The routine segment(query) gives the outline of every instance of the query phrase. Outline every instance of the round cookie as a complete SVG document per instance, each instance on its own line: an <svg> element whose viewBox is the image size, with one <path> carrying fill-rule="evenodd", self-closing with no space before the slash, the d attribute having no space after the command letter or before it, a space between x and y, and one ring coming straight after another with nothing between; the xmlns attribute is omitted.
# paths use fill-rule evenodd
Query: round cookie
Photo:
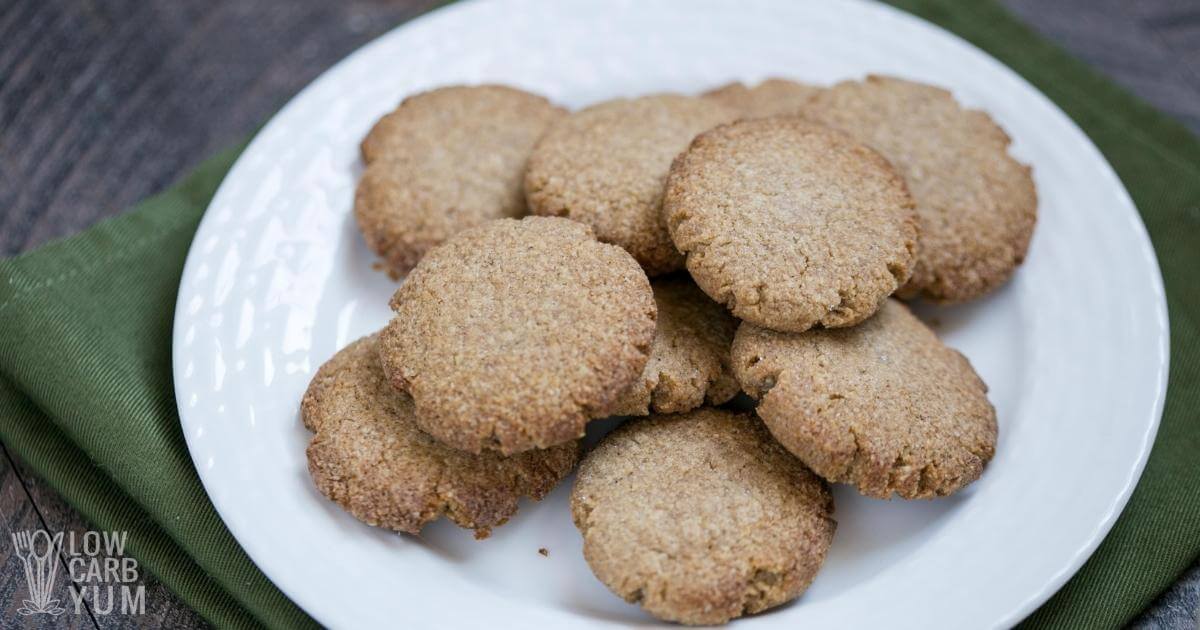
<svg viewBox="0 0 1200 630"><path fill-rule="evenodd" d="M950 495L978 478L994 453L997 436L996 414L986 396L987 388L962 354L942 344L936 335L899 302L890 299L873 318L851 329L815 330L800 334L779 333L743 323L738 329L732 350L735 373L745 392L760 400L757 411L778 441L828 481L854 484L863 495L886 499L894 493L909 499Z"/></svg>
<svg viewBox="0 0 1200 630"><path fill-rule="evenodd" d="M710 100L671 94L663 94L601 103L576 112L554 123L532 151L524 187L532 214L566 217L591 225L600 241L620 245L632 254L651 276L682 268L683 259L671 243L661 219L662 187L673 158L699 133L734 117L735 113Z"/></svg>
<svg viewBox="0 0 1200 630"><path fill-rule="evenodd" d="M776 330L799 332L818 324L830 327L851 326L870 316L895 289L907 281L914 256L916 224L912 201L901 178L881 156L846 135L792 116L741 120L701 134L674 162L666 187L663 209L667 227L677 248L687 256L686 267L699 286L715 300L727 306L738 318Z"/></svg>
<svg viewBox="0 0 1200 630"><path fill-rule="evenodd" d="M733 398L740 391L729 364L729 350L737 324L727 311L712 301L684 274L673 274L669 276L657 278L651 283L657 308L657 325L649 359L638 381L626 389L609 413L613 415L645 415L653 411L657 413L676 413L691 410L704 404L719 405Z"/></svg>
<svg viewBox="0 0 1200 630"><path fill-rule="evenodd" d="M570 497L573 519L582 536L584 556L596 577L614 593L659 618L689 624L719 624L741 615L756 613L794 599L808 587L823 562L835 531L832 496L824 483L774 441L754 415L707 408L683 414L656 416L629 422L605 437L582 463Z"/></svg>
<svg viewBox="0 0 1200 630"><path fill-rule="evenodd" d="M445 444L475 453L488 449L510 454L534 448L546 448L580 438L587 421L609 410L619 394L642 375L654 337L656 309L648 278L630 255L618 247L597 242L586 225L560 218L530 216L522 220L500 219L462 232L429 253L391 299L395 317L380 335L380 354L383 368L397 388L413 396L418 426Z"/></svg>
<svg viewBox="0 0 1200 630"><path fill-rule="evenodd" d="M804 116L849 133L886 156L906 179L915 200L920 223L919 256L910 282L898 293L903 297L922 295L938 302L961 302L981 296L1006 282L1025 257L1036 220L1037 196L1030 168L1008 155L1009 137L986 113L962 108L947 90L894 78L870 76L865 81L841 83L814 97L805 107Z"/></svg>
<svg viewBox="0 0 1200 630"><path fill-rule="evenodd" d="M541 97L502 85L445 87L411 96L377 122L360 146L367 167L355 194L355 216L368 246L380 256L393 275L405 275L428 250L456 232L494 218L522 216L527 212L521 182L530 150L549 124L565 113Z"/></svg>
<svg viewBox="0 0 1200 630"><path fill-rule="evenodd" d="M742 118L755 118L797 114L805 103L822 89L818 87L779 78L770 78L753 87L749 87L739 82L731 83L704 93L703 97L713 100L741 113Z"/></svg>
<svg viewBox="0 0 1200 630"><path fill-rule="evenodd" d="M319 368L304 396L301 407L303 423L314 435L307 450L310 475L320 492L366 523L416 535L425 524L444 515L463 528L474 529L480 539L516 513L520 496L540 499L570 473L579 456L578 442L504 458L494 454L472 455L441 445L416 427L411 398L393 388L383 374L376 349L375 335L352 343Z"/></svg>

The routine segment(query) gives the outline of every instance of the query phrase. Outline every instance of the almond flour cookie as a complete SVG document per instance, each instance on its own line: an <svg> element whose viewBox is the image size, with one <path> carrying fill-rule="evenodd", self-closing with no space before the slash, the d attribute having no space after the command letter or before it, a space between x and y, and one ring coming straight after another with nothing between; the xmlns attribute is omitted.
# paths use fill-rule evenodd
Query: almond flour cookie
<svg viewBox="0 0 1200 630"><path fill-rule="evenodd" d="M910 282L899 292L902 297L921 295L939 302L961 302L981 296L1006 282L1025 257L1036 220L1037 196L1030 169L1008 155L1009 137L985 112L963 109L949 92L932 86L891 78L870 75L865 81L841 83L814 97L805 107L804 116L848 133L884 154L906 179L915 199L920 223L920 253Z"/></svg>
<svg viewBox="0 0 1200 630"><path fill-rule="evenodd" d="M616 594L661 619L690 624L719 624L739 616L759 612L794 599L808 587L824 560L835 530L832 496L823 482L775 442L754 416L709 408L686 413L631 421L604 438L582 463L571 496L572 517L584 540L584 556L597 578Z"/></svg>
<svg viewBox="0 0 1200 630"><path fill-rule="evenodd" d="M381 369L376 349L376 336L367 337L348 345L318 370L303 399L301 410L305 426L315 433L307 450L310 475L320 492L366 523L416 535L425 524L444 515L461 527L475 530L477 538L483 538L517 511L518 499L526 495L538 501L571 472L578 457L578 442L504 458L494 454L472 455L441 445L416 427L411 398L391 387Z"/></svg>
<svg viewBox="0 0 1200 630"><path fill-rule="evenodd" d="M661 219L662 186L673 158L699 133L737 115L714 101L672 94L663 94L604 102L573 113L552 125L534 149L525 178L525 189L530 209L534 214L565 217L591 225L600 241L620 245L632 254L651 276L682 268L683 259L671 243Z"/></svg>
<svg viewBox="0 0 1200 630"><path fill-rule="evenodd" d="M751 88L740 82L731 83L702 94L705 98L716 101L740 113L743 118L755 118L797 114L805 103L822 89L814 86L783 79L770 78Z"/></svg>
<svg viewBox="0 0 1200 630"><path fill-rule="evenodd" d="M996 413L986 397L987 388L963 355L945 345L902 304L890 299L873 318L851 329L815 330L800 334L779 333L743 323L736 334L732 355L737 378L748 395L761 400L757 410L776 439L826 480L854 484L863 495L886 499L894 493L909 499L950 495L978 478L994 452L997 436Z"/></svg>
<svg viewBox="0 0 1200 630"><path fill-rule="evenodd" d="M776 330L800 332L818 324L830 327L851 326L870 316L891 293L908 279L914 255L917 228L912 201L902 179L880 155L841 133L791 117L740 120L699 135L674 162L666 187L663 209L668 230L677 248L687 256L686 267L701 288L741 319Z"/></svg>
<svg viewBox="0 0 1200 630"><path fill-rule="evenodd" d="M549 123L561 117L565 112L539 96L501 85L444 87L406 98L396 110L380 119L360 145L367 167L355 195L355 217L368 245L381 257L393 276L406 274L427 251L458 231L494 218L522 216L526 210L521 180L530 151Z"/></svg>
<svg viewBox="0 0 1200 630"><path fill-rule="evenodd" d="M646 415L652 410L657 413L675 413L691 410L706 403L716 405L730 400L740 390L729 365L729 350L737 324L725 309L713 302L684 274L674 274L656 279L651 283L657 308L657 326L649 360L639 380L622 394L620 399L609 413L613 415Z"/></svg>
<svg viewBox="0 0 1200 630"><path fill-rule="evenodd" d="M580 437L588 420L603 414L644 371L654 336L656 309L648 278L630 255L616 246L597 242L588 226L561 218L529 217L523 220L501 219L460 233L426 255L390 301L396 316L380 335L381 364L395 387L412 395L418 426L443 443L475 454L486 449L508 454L565 443Z"/></svg>

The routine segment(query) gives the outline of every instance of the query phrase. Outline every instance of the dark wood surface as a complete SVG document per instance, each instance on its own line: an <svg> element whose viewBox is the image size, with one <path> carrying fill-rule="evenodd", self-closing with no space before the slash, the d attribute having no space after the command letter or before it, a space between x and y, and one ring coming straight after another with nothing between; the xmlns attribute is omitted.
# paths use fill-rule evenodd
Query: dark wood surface
<svg viewBox="0 0 1200 630"><path fill-rule="evenodd" d="M166 187L208 155L246 136L324 69L359 46L411 16L440 3L436 0L67 0L0 0L0 255L11 255L78 231ZM1036 29L1200 134L1200 0L1003 0ZM25 578L9 541L10 532L42 528L54 531L86 532L88 524L7 450L1 451L0 464L0 626L78 628L197 628L205 623L150 576L142 575L148 591L145 616L96 615L20 618L14 612L26 594ZM1200 565L1187 574L1134 624L1143 628L1195 629L1200 590ZM69 580L59 580L60 599L68 603Z"/></svg>

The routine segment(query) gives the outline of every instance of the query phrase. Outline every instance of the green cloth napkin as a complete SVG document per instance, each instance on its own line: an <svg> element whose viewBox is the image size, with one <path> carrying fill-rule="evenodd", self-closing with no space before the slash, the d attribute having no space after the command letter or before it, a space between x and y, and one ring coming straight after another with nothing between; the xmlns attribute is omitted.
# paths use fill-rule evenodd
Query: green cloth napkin
<svg viewBox="0 0 1200 630"><path fill-rule="evenodd" d="M176 292L186 252L205 206L241 148L213 157L177 186L81 234L0 264L0 438L97 528L129 531L129 551L154 575L215 626L292 628L315 624L260 573L224 527L199 483L179 428L171 374L171 328ZM1141 103L1045 41L989 0L903 0L894 4L959 34L1015 69L1062 107L1091 137L1118 172L1137 204L1154 241L1165 278L1171 322L1171 369L1166 409L1152 456L1129 505L1103 544L1078 574L1025 624L1032 627L1111 628L1124 625L1170 585L1200 552L1200 283L1200 144L1183 127Z"/></svg>

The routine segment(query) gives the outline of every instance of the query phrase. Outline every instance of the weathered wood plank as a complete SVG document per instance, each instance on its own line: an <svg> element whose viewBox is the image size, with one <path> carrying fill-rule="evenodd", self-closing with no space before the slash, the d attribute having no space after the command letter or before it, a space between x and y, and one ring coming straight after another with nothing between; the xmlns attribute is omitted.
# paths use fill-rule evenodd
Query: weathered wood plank
<svg viewBox="0 0 1200 630"><path fill-rule="evenodd" d="M1145 100L1179 119L1196 133L1200 133L1200 4L1193 0L1076 0L1053 2L1034 0L1003 0L1005 4L1037 30Z"/></svg>
<svg viewBox="0 0 1200 630"><path fill-rule="evenodd" d="M438 3L434 0L321 2L317 0L250 3L234 1L129 2L120 0L18 0L0 5L0 254L13 254L56 237L73 233L164 188L203 158L247 135L329 65L397 23Z"/></svg>

